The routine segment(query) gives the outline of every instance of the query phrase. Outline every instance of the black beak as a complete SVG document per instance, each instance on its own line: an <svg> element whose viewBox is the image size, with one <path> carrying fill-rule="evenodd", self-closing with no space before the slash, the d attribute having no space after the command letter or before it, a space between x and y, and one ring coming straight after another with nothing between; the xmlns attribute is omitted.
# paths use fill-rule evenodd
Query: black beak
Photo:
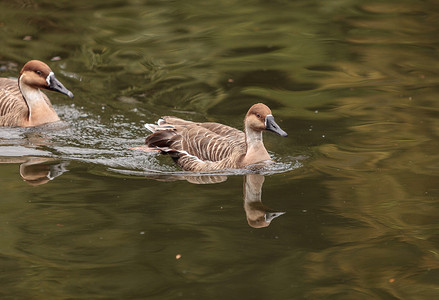
<svg viewBox="0 0 439 300"><path fill-rule="evenodd" d="M281 216L282 215L286 213L284 212L267 212L265 215L265 221L269 223L274 219L277 217Z"/></svg>
<svg viewBox="0 0 439 300"><path fill-rule="evenodd" d="M283 131L275 121L273 116L272 115L268 115L266 118L265 122L266 124L266 130L274 132L278 134L283 137L287 137L289 135L284 131Z"/></svg>
<svg viewBox="0 0 439 300"><path fill-rule="evenodd" d="M71 98L75 97L74 96L73 93L66 88L64 86L60 81L56 79L55 75L52 73L48 75L47 79L46 79L49 85L48 88L50 90L56 91L66 95Z"/></svg>

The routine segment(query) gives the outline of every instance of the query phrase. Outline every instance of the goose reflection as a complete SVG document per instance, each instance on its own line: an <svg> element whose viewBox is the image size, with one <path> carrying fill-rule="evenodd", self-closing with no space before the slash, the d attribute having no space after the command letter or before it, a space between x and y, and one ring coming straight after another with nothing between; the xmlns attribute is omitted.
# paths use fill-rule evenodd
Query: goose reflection
<svg viewBox="0 0 439 300"><path fill-rule="evenodd" d="M20 175L24 181L30 185L35 186L45 184L69 170L66 169L68 162L58 160L53 158L43 157L21 157L19 158L4 158L0 159L0 163L20 163L19 170Z"/></svg>
<svg viewBox="0 0 439 300"><path fill-rule="evenodd" d="M265 180L265 176L261 174L248 174L243 175L244 179L243 186L243 204L248 225L254 228L261 228L269 226L272 220L286 213L285 212L275 211L269 208L262 203L262 188ZM197 175L193 176L183 175L148 175L147 178L162 181L170 181L185 180L194 184L214 184L223 182L227 180L228 176L224 175Z"/></svg>
<svg viewBox="0 0 439 300"><path fill-rule="evenodd" d="M244 196L244 209L246 213L247 220L249 225L254 228L261 228L269 226L272 220L284 214L286 212L278 212L274 211L267 207L263 204L261 199L262 195L262 187L266 176L259 174L249 174L244 176L243 192Z"/></svg>

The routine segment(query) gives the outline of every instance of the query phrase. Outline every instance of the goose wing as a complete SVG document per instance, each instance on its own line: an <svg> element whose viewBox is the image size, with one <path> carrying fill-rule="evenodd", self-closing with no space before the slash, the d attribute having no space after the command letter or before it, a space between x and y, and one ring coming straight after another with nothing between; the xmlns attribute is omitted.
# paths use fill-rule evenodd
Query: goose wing
<svg viewBox="0 0 439 300"><path fill-rule="evenodd" d="M28 108L24 99L19 89L16 81L9 79L4 78L0 78L0 126L15 126L19 125L20 120L25 120L28 115Z"/></svg>
<svg viewBox="0 0 439 300"><path fill-rule="evenodd" d="M246 150L245 138L241 138L240 135L221 135L209 129L202 126L191 126L182 131L181 134L180 147L185 151L192 155L197 157L202 160L212 161L215 162L230 158L231 156L245 154Z"/></svg>
<svg viewBox="0 0 439 300"><path fill-rule="evenodd" d="M208 130L222 137L229 139L232 143L238 140L245 141L245 135L243 131L237 129L223 124L212 122L194 122L185 120L175 117L169 116L165 116L160 119L157 126L163 129L167 128L174 128L179 125L187 127L194 127L199 126Z"/></svg>
<svg viewBox="0 0 439 300"><path fill-rule="evenodd" d="M174 117L167 116L159 120L157 125L148 124L147 128L155 132L147 138L146 144L151 147L156 147L169 154L176 153L185 153L204 161L210 161L215 162L228 158L233 155L238 155L245 154L246 149L245 136L243 132L231 127L217 123L197 123Z"/></svg>

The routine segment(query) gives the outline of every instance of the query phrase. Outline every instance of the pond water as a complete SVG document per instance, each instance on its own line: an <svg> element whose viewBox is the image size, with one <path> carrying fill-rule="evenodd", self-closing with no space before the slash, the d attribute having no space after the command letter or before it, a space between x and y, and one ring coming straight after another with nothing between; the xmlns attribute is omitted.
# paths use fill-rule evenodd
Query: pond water
<svg viewBox="0 0 439 300"><path fill-rule="evenodd" d="M157 1L46 1L1 1L0 6L0 77L16 77L23 64L32 58L47 62L60 80L75 96L74 100L57 93L47 92L63 122L31 129L0 128L0 299L405 299L434 299L439 297L439 75L439 3L435 1L303 1ZM258 101L269 105L279 125L290 135L285 138L266 132L263 141L277 163L261 174L231 171L199 175L181 171L170 158L129 149L142 144L148 133L144 126L164 115L175 115L189 120L221 122L242 129L243 117L250 106Z"/></svg>

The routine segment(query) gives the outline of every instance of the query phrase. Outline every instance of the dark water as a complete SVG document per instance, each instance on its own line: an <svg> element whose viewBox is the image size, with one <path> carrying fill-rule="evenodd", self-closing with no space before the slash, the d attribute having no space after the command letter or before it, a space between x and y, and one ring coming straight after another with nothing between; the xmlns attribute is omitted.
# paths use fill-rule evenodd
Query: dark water
<svg viewBox="0 0 439 300"><path fill-rule="evenodd" d="M79 1L4 1L0 3L0 77L15 77L23 64L33 58L47 62L60 80L75 94L74 100L48 91L55 108L65 123L33 129L0 129L0 299L434 299L439 296L439 100L439 4L434 0L416 1ZM204 176L182 172L166 157L159 157L128 149L142 144L147 132L143 125L170 114L198 121L216 121L240 128L246 111L256 101L268 104L281 127L290 134L287 139L267 133L264 141L277 163L262 175L229 172ZM270 224L263 217L274 218Z"/></svg>

